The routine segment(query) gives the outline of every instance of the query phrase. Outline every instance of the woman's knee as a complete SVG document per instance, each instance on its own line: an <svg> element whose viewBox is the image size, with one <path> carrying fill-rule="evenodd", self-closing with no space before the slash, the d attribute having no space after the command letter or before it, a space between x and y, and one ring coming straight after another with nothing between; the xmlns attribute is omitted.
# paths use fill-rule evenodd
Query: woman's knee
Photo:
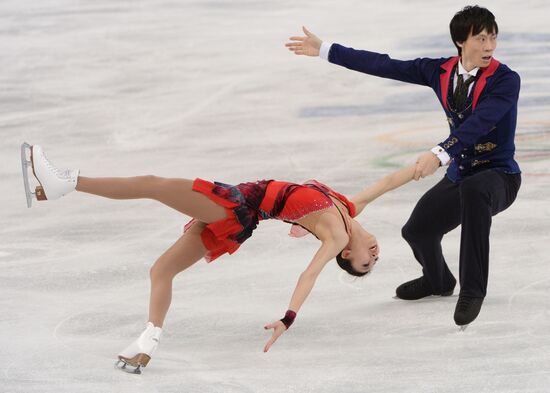
<svg viewBox="0 0 550 393"><path fill-rule="evenodd" d="M155 263L150 269L149 273L151 281L168 280L172 280L177 273L172 270L174 269L169 268L161 257Z"/></svg>

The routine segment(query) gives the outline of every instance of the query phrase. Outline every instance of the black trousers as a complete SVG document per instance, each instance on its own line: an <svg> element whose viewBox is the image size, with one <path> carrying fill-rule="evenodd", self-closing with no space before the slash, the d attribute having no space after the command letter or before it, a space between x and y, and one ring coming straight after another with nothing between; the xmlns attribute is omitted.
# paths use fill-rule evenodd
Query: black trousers
<svg viewBox="0 0 550 393"><path fill-rule="evenodd" d="M461 236L459 270L460 276L460 296L485 297L487 288L489 259L489 237L492 217L510 206L516 198L521 182L521 174L509 174L489 169L477 173L464 179L459 183L454 183L445 176L441 181L421 197L407 222L402 229L402 235L412 248L415 257L422 266L424 275L430 284L434 293L439 294L449 289L452 285L452 275L443 256L441 242L444 235L461 224Z"/></svg>

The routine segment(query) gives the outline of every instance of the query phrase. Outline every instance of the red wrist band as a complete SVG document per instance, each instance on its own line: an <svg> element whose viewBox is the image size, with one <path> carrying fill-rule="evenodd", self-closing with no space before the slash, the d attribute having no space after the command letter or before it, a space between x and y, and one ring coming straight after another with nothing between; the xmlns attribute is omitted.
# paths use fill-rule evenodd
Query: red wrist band
<svg viewBox="0 0 550 393"><path fill-rule="evenodd" d="M280 320L285 326L288 330L293 323L296 317L296 312L292 311L293 310L289 310L287 311L286 312L284 318Z"/></svg>

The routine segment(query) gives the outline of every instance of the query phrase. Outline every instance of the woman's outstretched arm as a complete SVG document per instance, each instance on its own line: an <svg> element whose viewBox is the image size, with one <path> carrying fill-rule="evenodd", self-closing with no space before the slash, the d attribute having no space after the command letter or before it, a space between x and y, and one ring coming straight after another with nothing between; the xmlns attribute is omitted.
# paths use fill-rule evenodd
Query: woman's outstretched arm
<svg viewBox="0 0 550 393"><path fill-rule="evenodd" d="M405 184L414 179L416 164L391 173L375 183L371 185L352 197L352 201L356 208L356 215L360 214L366 205L387 192L388 192Z"/></svg>
<svg viewBox="0 0 550 393"><path fill-rule="evenodd" d="M265 326L264 329L274 329L272 336L263 349L266 353L273 343L287 330L291 323L310 293L315 283L317 278L326 264L337 256L345 247L350 240L344 229L340 218L330 214L324 214L320 218L315 228L316 234L322 242L321 246L306 269L300 276L289 305L285 318ZM290 321L285 321L290 312L292 316Z"/></svg>

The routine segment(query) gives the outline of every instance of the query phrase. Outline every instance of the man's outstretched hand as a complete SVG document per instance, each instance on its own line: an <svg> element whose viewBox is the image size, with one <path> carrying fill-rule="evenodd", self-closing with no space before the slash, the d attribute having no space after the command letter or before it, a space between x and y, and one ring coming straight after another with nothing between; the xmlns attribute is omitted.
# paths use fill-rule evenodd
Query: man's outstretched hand
<svg viewBox="0 0 550 393"><path fill-rule="evenodd" d="M319 51L322 42L319 38L305 28L305 27L301 27L306 36L302 37L294 36L289 38L291 42L286 43L285 46L291 51L298 55L315 56L319 56Z"/></svg>

